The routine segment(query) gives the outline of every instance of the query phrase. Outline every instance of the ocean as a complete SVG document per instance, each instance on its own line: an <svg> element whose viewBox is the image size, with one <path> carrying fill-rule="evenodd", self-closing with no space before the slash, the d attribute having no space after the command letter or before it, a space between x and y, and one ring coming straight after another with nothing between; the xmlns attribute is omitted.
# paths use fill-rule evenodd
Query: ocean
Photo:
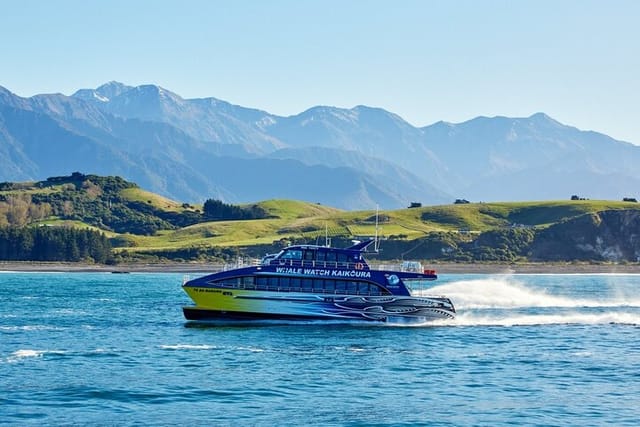
<svg viewBox="0 0 640 427"><path fill-rule="evenodd" d="M431 291L451 297L459 313L455 321L415 326L382 324L272 322L256 325L193 326L184 321L180 306L191 303L181 289L182 275L165 273L27 273L1 272L0 277L0 425L140 425L271 426L280 425L393 426L412 425L447 426L560 426L639 425L640 415L640 275L441 275Z"/></svg>

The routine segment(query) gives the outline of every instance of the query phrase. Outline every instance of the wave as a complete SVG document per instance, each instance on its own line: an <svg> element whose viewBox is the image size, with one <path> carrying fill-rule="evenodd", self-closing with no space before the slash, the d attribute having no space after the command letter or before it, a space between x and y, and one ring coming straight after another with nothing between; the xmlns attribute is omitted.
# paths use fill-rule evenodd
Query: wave
<svg viewBox="0 0 640 427"><path fill-rule="evenodd" d="M205 350L222 349L217 346L208 345L178 344L173 345L160 345L159 348L166 350ZM234 350L253 352L255 353L264 352L265 350L261 348L249 346L240 346L231 348Z"/></svg>
<svg viewBox="0 0 640 427"><path fill-rule="evenodd" d="M50 355L58 357L83 357L87 358L102 357L116 357L120 355L121 351L114 348L103 348L99 347L94 349L74 350L47 350L25 349L16 350L3 360L8 363L14 363L22 360L42 358Z"/></svg>
<svg viewBox="0 0 640 427"><path fill-rule="evenodd" d="M27 349L25 350L18 350L12 353L10 357L18 358L39 357L41 357L47 351L31 350Z"/></svg>
<svg viewBox="0 0 640 427"><path fill-rule="evenodd" d="M246 351L256 353L260 353L265 351L264 349L256 347L238 347L235 349L242 351Z"/></svg>
<svg viewBox="0 0 640 427"><path fill-rule="evenodd" d="M181 344L177 344L175 345L160 345L161 350L162 349L169 350L206 350L213 349L217 348L215 346L207 345L197 345Z"/></svg>
<svg viewBox="0 0 640 427"><path fill-rule="evenodd" d="M549 294L545 291L531 288L515 280L510 276L504 277L492 277L484 279L458 281L429 288L429 293L444 295L452 300L457 310L473 309L504 308L554 307L571 308L588 307L592 308L603 307L640 307L640 298L636 297L631 299L623 295L619 295L612 298L595 299L573 298Z"/></svg>
<svg viewBox="0 0 640 427"><path fill-rule="evenodd" d="M454 320L449 321L448 325L455 326L525 326L548 325L569 325L573 324L580 325L616 324L623 325L631 325L635 326L640 325L640 314L636 313L622 312L623 313L608 312L595 314L583 313L541 314L516 314L490 315L484 315L476 313L460 313Z"/></svg>
<svg viewBox="0 0 640 427"><path fill-rule="evenodd" d="M533 285L524 283L512 276L495 276L487 278L457 281L429 288L429 293L445 295L451 299L458 312L455 319L430 325L465 326L517 326L575 324L588 325L607 324L640 325L640 297L627 295L615 289L602 288L602 295L594 298L572 297L551 294L546 290L538 289Z"/></svg>
<svg viewBox="0 0 640 427"><path fill-rule="evenodd" d="M35 358L39 358L44 356L48 354L59 355L63 355L68 352L57 350L41 350L25 349L21 349L9 354L11 355L5 359L9 363L14 363L24 359Z"/></svg>
<svg viewBox="0 0 640 427"><path fill-rule="evenodd" d="M565 325L619 325L640 326L640 313L626 312L582 313L577 312L567 313L537 314L526 314L504 311L488 313L471 311L458 313L455 319L434 320L420 323L402 323L390 322L381 324L388 327L457 327L480 326L499 326L503 327L522 326Z"/></svg>
<svg viewBox="0 0 640 427"><path fill-rule="evenodd" d="M12 332L13 331L61 331L65 329L65 328L55 326L43 325L11 325L7 326L0 326L0 331Z"/></svg>

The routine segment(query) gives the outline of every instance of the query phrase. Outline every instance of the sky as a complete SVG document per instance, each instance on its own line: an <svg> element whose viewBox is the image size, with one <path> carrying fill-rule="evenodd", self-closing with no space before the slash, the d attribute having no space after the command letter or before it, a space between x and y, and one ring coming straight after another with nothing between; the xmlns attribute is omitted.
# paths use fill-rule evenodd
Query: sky
<svg viewBox="0 0 640 427"><path fill-rule="evenodd" d="M426 126L441 120L458 124L478 116L527 117L540 111L563 123L640 145L640 0L509 0L414 0L257 0L95 1L0 0L0 85L23 97L46 92L70 95L80 88L93 88L112 80L130 85L157 84L186 98L212 97L286 117L318 105L351 108L358 105L376 106L397 114L414 126Z"/></svg>

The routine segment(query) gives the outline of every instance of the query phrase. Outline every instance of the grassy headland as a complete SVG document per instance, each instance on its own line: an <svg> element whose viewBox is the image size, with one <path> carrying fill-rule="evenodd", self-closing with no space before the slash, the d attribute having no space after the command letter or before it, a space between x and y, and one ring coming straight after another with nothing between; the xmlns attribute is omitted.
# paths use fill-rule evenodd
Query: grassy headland
<svg viewBox="0 0 640 427"><path fill-rule="evenodd" d="M292 243L324 244L329 237L336 246L376 235L376 218L383 251L377 255L380 259L418 258L441 262L473 262L524 263L532 261L575 262L618 262L635 263L640 252L639 243L625 238L630 233L640 234L635 228L640 216L640 206L634 202L582 200L485 203L468 203L419 207L382 211L345 211L304 201L272 200L237 206L217 203L237 218L207 211L208 204L196 205L174 201L142 189L118 177L104 177L75 173L68 177L56 177L40 182L0 184L0 227L11 229L27 227L67 227L100 231L109 238L113 253L112 262L159 261L227 260L242 255L257 256L265 252L272 252Z"/></svg>

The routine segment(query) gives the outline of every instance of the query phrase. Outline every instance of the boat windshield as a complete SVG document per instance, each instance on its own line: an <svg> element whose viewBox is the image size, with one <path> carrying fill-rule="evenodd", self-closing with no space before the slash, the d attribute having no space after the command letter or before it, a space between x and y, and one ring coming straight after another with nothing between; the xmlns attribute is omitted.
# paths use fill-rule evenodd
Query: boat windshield
<svg viewBox="0 0 640 427"><path fill-rule="evenodd" d="M294 249L286 249L278 255L277 259L282 259L301 260L302 258L302 250Z"/></svg>
<svg viewBox="0 0 640 427"><path fill-rule="evenodd" d="M423 271L423 267L421 263L416 261L403 261L401 265L401 271L408 272L415 272L422 273Z"/></svg>
<svg viewBox="0 0 640 427"><path fill-rule="evenodd" d="M272 260L276 259L279 254L268 254L264 256L261 261L261 265L268 265L270 264Z"/></svg>
<svg viewBox="0 0 640 427"><path fill-rule="evenodd" d="M434 285L433 280L421 279L403 279L403 282L406 287L411 295L412 296L423 296L432 295L430 290Z"/></svg>

